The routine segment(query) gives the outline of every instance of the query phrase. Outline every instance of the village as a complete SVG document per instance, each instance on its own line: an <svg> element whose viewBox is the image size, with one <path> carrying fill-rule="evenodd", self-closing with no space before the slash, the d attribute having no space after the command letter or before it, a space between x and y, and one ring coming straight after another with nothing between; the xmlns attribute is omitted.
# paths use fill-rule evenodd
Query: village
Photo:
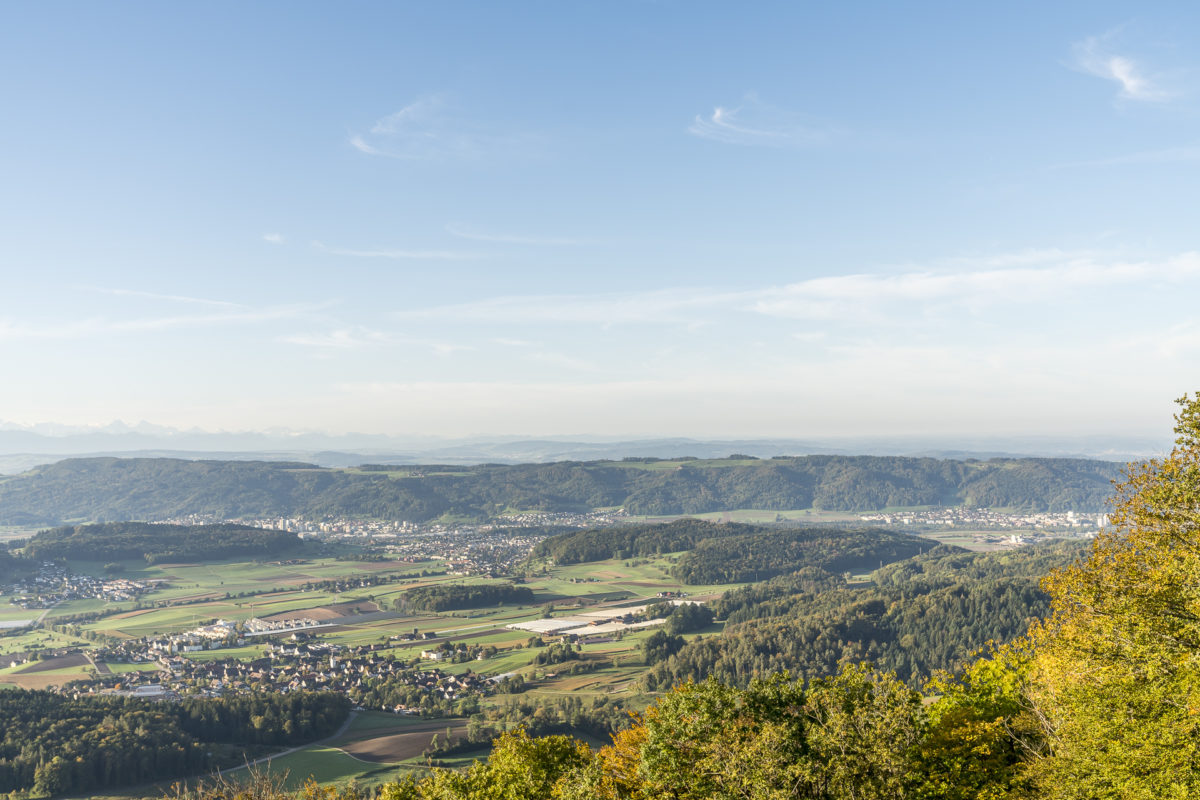
<svg viewBox="0 0 1200 800"><path fill-rule="evenodd" d="M116 577L100 578L68 571L65 566L52 562L42 562L35 574L18 581L9 587L0 587L0 594L11 594L11 603L24 609L42 609L52 607L64 601L82 599L95 599L109 601L123 601L132 600L165 584L162 580L138 581Z"/></svg>
<svg viewBox="0 0 1200 800"><path fill-rule="evenodd" d="M249 636L247 631L235 631L233 624L221 622L171 637L155 637L107 645L88 653L88 660L97 667L94 679L69 682L58 690L65 693L105 693L150 699L172 699L184 696L220 697L229 694L264 692L332 691L346 694L353 702L400 714L417 714L464 697L491 694L497 683L470 672L452 675L434 667L420 667L420 661L475 661L496 654L496 648L443 641L436 650L422 652L422 658L407 660L383 643L350 646L317 641L308 632L293 632L290 636L265 645L259 657L222 657L200 660L185 655L200 649L221 649L225 645L245 645L245 638L222 640L217 635L226 630L229 637ZM143 667L114 673L108 665L123 663ZM321 626L314 620L289 620L289 625L299 621L301 629ZM437 638L437 634L427 633L422 637L406 633L396 639ZM280 627L261 632L281 634L293 629Z"/></svg>
<svg viewBox="0 0 1200 800"><path fill-rule="evenodd" d="M859 515L862 521L887 525L934 526L968 529L1019 529L1051 531L1058 533L1069 532L1082 536L1093 535L1108 525L1107 514L1081 514L1074 511L1058 512L1000 512L985 508L948 507L916 511L883 512Z"/></svg>
<svg viewBox="0 0 1200 800"><path fill-rule="evenodd" d="M202 661L149 648L108 647L92 653L93 662L118 663L127 658L131 663L154 664L158 669L96 674L95 680L65 684L60 691L72 694L115 694L151 699L174 699L188 694L209 697L255 692L331 691L345 694L358 705L399 714L428 713L431 708L470 696L485 696L495 691L495 683L468 671L456 676L435 668L423 668L386 650L382 643L351 647L312 641L267 644L262 656L250 660L223 658ZM483 657L483 649L460 644L446 648L461 660ZM380 702L383 697L391 698L391 702Z"/></svg>
<svg viewBox="0 0 1200 800"><path fill-rule="evenodd" d="M438 560L446 562L448 575L508 575L523 562L532 548L548 535L547 528L581 528L611 526L628 520L623 509L601 512L527 512L503 516L487 523L473 524L417 523L397 521L338 518L316 521L295 517L248 518L219 519L201 515L190 515L162 520L167 523L192 525L225 522L297 533L300 537L332 544L351 545L367 554L415 562Z"/></svg>

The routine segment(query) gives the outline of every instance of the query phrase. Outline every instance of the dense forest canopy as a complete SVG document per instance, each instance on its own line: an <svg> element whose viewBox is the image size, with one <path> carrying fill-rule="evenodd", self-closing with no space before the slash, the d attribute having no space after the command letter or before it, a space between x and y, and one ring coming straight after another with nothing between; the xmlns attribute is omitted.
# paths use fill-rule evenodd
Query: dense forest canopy
<svg viewBox="0 0 1200 800"><path fill-rule="evenodd" d="M83 695L75 698L43 691L5 691L0 693L0 792L28 792L36 796L67 794L94 794L97 789L196 774L238 761L235 753L223 764L214 758L214 745L288 745L312 740L336 731L351 710L347 698L331 693L260 694L216 699L189 698L177 703L162 703L126 698Z"/></svg>
<svg viewBox="0 0 1200 800"><path fill-rule="evenodd" d="M880 529L848 529L815 527L796 530L760 530L754 533L701 541L690 551L682 555L671 571L678 580L690 584L738 583L761 580L812 566L834 572L860 572L911 557L931 547L929 542L914 536Z"/></svg>
<svg viewBox="0 0 1200 800"><path fill-rule="evenodd" d="M28 574L31 566L30 562L15 557L7 550L0 549L0 583L10 581Z"/></svg>
<svg viewBox="0 0 1200 800"><path fill-rule="evenodd" d="M938 670L956 670L989 641L1007 641L1025 632L1031 621L1047 614L1050 599L1037 585L1045 572L1073 564L1084 552L1084 542L1065 541L992 553L973 553L944 545L874 571L871 584L852 584L815 564L798 571L726 593L711 605L715 615L727 623L722 634L690 641L656 662L644 681L648 689L665 689L679 682L712 676L730 685L744 687L752 678L786 670L802 678L832 675L843 662L869 661L896 674L900 679L918 687Z"/></svg>
<svg viewBox="0 0 1200 800"><path fill-rule="evenodd" d="M558 565L578 564L615 558L643 557L690 550L703 541L756 533L765 530L758 526L736 523L719 523L689 518L666 523L631 525L617 528L607 527L565 532L546 539L536 545L532 553L534 559L546 558Z"/></svg>
<svg viewBox="0 0 1200 800"><path fill-rule="evenodd" d="M684 584L711 584L759 581L812 566L832 572L869 570L916 555L933 547L927 540L887 530L832 527L809 527L787 530L736 523L716 523L688 518L667 523L638 525L567 532L542 541L533 549L532 559L546 559L561 566L617 558L643 557L684 551L670 573Z"/></svg>
<svg viewBox="0 0 1200 800"><path fill-rule="evenodd" d="M1121 468L1112 462L1069 459L1001 459L965 461L924 458L849 456L807 456L736 462L681 461L568 462L520 465L483 465L467 468L413 467L398 475L374 470L344 471L286 462L193 461L156 458L72 458L0 481L0 524L54 525L66 522L166 518L196 513L224 518L277 516L382 518L427 521L448 513L484 518L509 509L577 512L619 506L634 515L691 514L742 508L780 510L812 508L853 511L917 505L960 505L1043 511L1100 511Z"/></svg>
<svg viewBox="0 0 1200 800"><path fill-rule="evenodd" d="M486 607L501 604L526 604L534 601L534 593L530 588L509 583L487 584L445 584L421 586L406 590L394 600L394 607L402 610L435 612Z"/></svg>
<svg viewBox="0 0 1200 800"><path fill-rule="evenodd" d="M175 561L188 561L277 555L298 546L300 541L296 534L227 523L195 526L133 522L115 522L63 527L37 532L28 542L24 552L28 558L48 560L69 558L99 561L142 558L151 564Z"/></svg>

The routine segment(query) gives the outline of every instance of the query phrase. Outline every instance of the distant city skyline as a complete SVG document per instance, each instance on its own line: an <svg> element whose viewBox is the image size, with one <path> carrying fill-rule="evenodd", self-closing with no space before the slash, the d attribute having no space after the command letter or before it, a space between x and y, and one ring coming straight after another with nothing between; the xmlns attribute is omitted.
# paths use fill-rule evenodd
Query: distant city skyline
<svg viewBox="0 0 1200 800"><path fill-rule="evenodd" d="M380 3L256 5L50 2L9 6L0 35L0 81L8 112L0 136L0 419L14 426L104 426L115 420L212 431L294 430L412 436L745 437L1024 435L1169 438L1174 398L1200 387L1200 246L1194 221L1200 162L1200 9L1098 2L999 6L668 2L585 5Z"/></svg>

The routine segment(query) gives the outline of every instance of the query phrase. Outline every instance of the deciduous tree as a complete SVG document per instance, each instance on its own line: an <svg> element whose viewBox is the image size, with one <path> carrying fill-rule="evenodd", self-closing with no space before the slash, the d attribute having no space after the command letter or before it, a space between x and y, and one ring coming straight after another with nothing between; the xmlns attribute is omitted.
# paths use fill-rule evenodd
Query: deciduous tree
<svg viewBox="0 0 1200 800"><path fill-rule="evenodd" d="M1036 763L1045 796L1064 799L1087 798L1160 799L1200 796L1200 395L1180 399L1176 445L1168 456L1130 467L1125 482L1119 485L1112 520L1114 530L1099 537L1087 562L1055 573L1044 583L1054 602L1051 619L1031 632L1036 654L1031 677L1032 697L1050 743L1050 755Z"/></svg>

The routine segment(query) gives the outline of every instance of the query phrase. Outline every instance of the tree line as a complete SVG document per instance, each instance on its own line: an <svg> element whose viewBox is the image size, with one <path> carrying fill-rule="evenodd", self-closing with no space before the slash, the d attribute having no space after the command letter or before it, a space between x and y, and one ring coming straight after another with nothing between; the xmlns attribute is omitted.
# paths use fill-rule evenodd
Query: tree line
<svg viewBox="0 0 1200 800"><path fill-rule="evenodd" d="M738 523L716 523L698 519L689 518L666 523L597 528L566 532L543 540L536 545L531 554L531 560L548 559L559 566L611 559L624 559L690 550L702 541L761 532L764 528Z"/></svg>
<svg viewBox="0 0 1200 800"><path fill-rule="evenodd" d="M527 604L534 601L534 593L530 588L509 583L480 583L476 584L435 584L415 587L404 591L392 601L396 610L417 611L444 611L479 608L504 604Z"/></svg>
<svg viewBox="0 0 1200 800"><path fill-rule="evenodd" d="M0 792L27 793L37 796L91 793L101 789L200 773L238 761L245 746L295 744L329 735L342 724L350 710L347 699L330 693L257 694L218 699L190 698L178 703L158 703L132 698L81 695L75 698L43 691L0 691ZM222 750L218 745L237 745Z"/></svg>

